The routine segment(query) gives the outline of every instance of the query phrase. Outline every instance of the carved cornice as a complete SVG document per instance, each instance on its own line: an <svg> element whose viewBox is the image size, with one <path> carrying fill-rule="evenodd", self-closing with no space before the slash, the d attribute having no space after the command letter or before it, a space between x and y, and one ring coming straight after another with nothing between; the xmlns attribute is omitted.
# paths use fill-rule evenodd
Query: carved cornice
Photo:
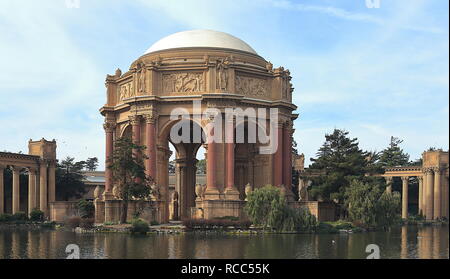
<svg viewBox="0 0 450 279"><path fill-rule="evenodd" d="M22 160L37 161L41 158L39 156L33 155L22 154L18 153L0 152L0 160L4 158L5 159Z"/></svg>

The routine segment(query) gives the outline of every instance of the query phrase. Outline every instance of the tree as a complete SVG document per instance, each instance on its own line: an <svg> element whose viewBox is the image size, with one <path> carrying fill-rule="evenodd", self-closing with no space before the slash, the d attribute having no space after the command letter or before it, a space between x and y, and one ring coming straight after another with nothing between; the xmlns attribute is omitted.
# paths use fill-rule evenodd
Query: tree
<svg viewBox="0 0 450 279"><path fill-rule="evenodd" d="M95 171L97 169L98 165L98 158L96 157L91 157L93 158L88 158L85 163L85 166L88 171Z"/></svg>
<svg viewBox="0 0 450 279"><path fill-rule="evenodd" d="M58 200L64 200L66 201L73 197L80 198L85 192L85 185L83 181L84 177L82 171L86 162L82 161L76 162L74 158L67 156L62 162L57 164L55 175L57 188L56 189L56 195Z"/></svg>
<svg viewBox="0 0 450 279"><path fill-rule="evenodd" d="M389 229L393 225L397 223L401 220L400 216L401 208L401 196L399 192L395 192L391 193L385 191L381 196L379 200L378 200L376 212L377 216L377 225L385 230Z"/></svg>
<svg viewBox="0 0 450 279"><path fill-rule="evenodd" d="M197 169L197 174L205 174L206 172L206 160L204 159L200 159L202 160L198 160L196 165Z"/></svg>
<svg viewBox="0 0 450 279"><path fill-rule="evenodd" d="M369 157L370 153L365 152L360 149L357 138L348 138L348 131L336 129L330 134L326 134L324 143L317 153L317 158L311 158L312 164L310 167L311 170L316 170L321 175L310 177L313 187L310 192L311 196L316 199L331 200L335 199L341 204L343 201L345 189L349 184L351 179L358 177L362 178L365 174L370 161Z"/></svg>
<svg viewBox="0 0 450 279"><path fill-rule="evenodd" d="M309 210L304 208L298 209L291 208L279 188L269 185L265 186L265 187L257 189L249 194L247 203L245 209L249 217L253 224L260 226L264 229L273 229L277 231L306 231L314 229L317 224L315 217L310 214Z"/></svg>
<svg viewBox="0 0 450 279"><path fill-rule="evenodd" d="M351 221L360 223L367 227L372 227L376 225L376 214L377 202L382 193L380 189L373 184L365 183L355 179L350 184L345 193L346 197L345 205L348 211L348 216Z"/></svg>
<svg viewBox="0 0 450 279"><path fill-rule="evenodd" d="M130 200L144 200L150 196L150 186L153 181L153 179L145 174L145 169L143 160L147 158L143 153L145 146L137 145L132 142L130 138L126 137L122 137L115 141L112 159L108 167L113 171L113 179L115 187L118 187L118 194L120 199L122 199L122 207L120 219L121 223L126 223L128 204Z"/></svg>
<svg viewBox="0 0 450 279"><path fill-rule="evenodd" d="M382 151L381 150L379 161L378 159L378 164L382 167L386 167L405 166L409 164L409 154L405 153L400 147L400 145L403 141L398 138L392 136L390 140L390 143L388 147Z"/></svg>
<svg viewBox="0 0 450 279"><path fill-rule="evenodd" d="M380 227L386 229L395 224L400 220L400 213L401 203L400 194L397 192L390 193L385 191L381 182L374 179L366 181L353 180L350 185L346 190L346 204L350 220L366 227Z"/></svg>

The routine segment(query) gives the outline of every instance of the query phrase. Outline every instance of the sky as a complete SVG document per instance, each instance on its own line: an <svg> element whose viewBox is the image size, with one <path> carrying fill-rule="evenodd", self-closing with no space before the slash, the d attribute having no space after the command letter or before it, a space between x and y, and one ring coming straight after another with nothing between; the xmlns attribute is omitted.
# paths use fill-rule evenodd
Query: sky
<svg viewBox="0 0 450 279"><path fill-rule="evenodd" d="M129 1L109 0L20 0L0 0L0 151L28 153L28 139L57 139L59 160L71 155L79 160L97 156L103 169L104 141L103 118L98 111L106 102L105 76L120 68L124 71L154 43L163 37L176 32L194 29L210 29L229 33L245 41L260 55L277 67L282 66L290 70L294 87L293 102L297 105L300 116L294 125L299 152L305 154L307 165L325 140L324 135L338 128L349 131L351 137L357 137L363 150L380 151L388 145L391 135L403 139L402 147L414 159L419 158L422 152L430 147L449 149L449 2L442 0L383 0L370 9L365 0L252 0L222 1L200 0L196 1L140 0Z"/></svg>

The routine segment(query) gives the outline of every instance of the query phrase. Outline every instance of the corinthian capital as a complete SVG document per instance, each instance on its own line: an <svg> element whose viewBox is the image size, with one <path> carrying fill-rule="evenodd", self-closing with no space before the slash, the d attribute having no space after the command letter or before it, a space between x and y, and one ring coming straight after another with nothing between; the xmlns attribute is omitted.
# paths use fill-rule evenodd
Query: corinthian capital
<svg viewBox="0 0 450 279"><path fill-rule="evenodd" d="M110 121L106 122L103 125L103 129L104 127L105 132L109 133L113 132L116 126L117 125L113 122L108 122Z"/></svg>
<svg viewBox="0 0 450 279"><path fill-rule="evenodd" d="M156 122L158 118L158 113L156 111L152 110L151 111L143 116L146 122L146 123L150 123L152 124L156 123Z"/></svg>
<svg viewBox="0 0 450 279"><path fill-rule="evenodd" d="M134 125L139 125L140 121L140 115L130 115L129 118L129 122L130 120L131 125L136 126Z"/></svg>
<svg viewBox="0 0 450 279"><path fill-rule="evenodd" d="M433 168L429 167L425 167L427 168L423 168L423 172L426 174L433 174Z"/></svg>
<svg viewBox="0 0 450 279"><path fill-rule="evenodd" d="M441 174L442 173L442 169L439 167L434 167L432 168L434 173L437 174Z"/></svg>

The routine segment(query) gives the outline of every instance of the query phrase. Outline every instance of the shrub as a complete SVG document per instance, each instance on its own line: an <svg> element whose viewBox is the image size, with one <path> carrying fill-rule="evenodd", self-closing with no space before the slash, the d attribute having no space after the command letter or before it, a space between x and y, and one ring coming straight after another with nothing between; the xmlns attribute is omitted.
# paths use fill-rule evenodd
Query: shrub
<svg viewBox="0 0 450 279"><path fill-rule="evenodd" d="M36 209L33 209L30 213L30 220L33 221L43 221L44 217L44 212L41 211L41 210L34 208Z"/></svg>
<svg viewBox="0 0 450 279"><path fill-rule="evenodd" d="M84 229L90 229L94 228L94 218L83 218L80 220L80 224L79 226Z"/></svg>
<svg viewBox="0 0 450 279"><path fill-rule="evenodd" d="M156 226L160 224L160 223L154 220L153 219L150 223L151 226Z"/></svg>
<svg viewBox="0 0 450 279"><path fill-rule="evenodd" d="M12 220L17 221L27 221L28 219L27 214L24 212L18 212L12 215Z"/></svg>
<svg viewBox="0 0 450 279"><path fill-rule="evenodd" d="M187 219L183 220L183 224L187 230L205 230L222 229L226 229L230 227L234 227L236 229L247 229L251 226L252 222L247 220L245 221L234 220L222 219L223 218L217 219L218 218L209 220L201 219Z"/></svg>
<svg viewBox="0 0 450 279"><path fill-rule="evenodd" d="M0 214L0 223L4 222L8 222L12 221L12 216L9 214Z"/></svg>
<svg viewBox="0 0 450 279"><path fill-rule="evenodd" d="M77 207L79 211L81 218L92 218L94 215L95 211L95 207L92 201L81 200L77 203Z"/></svg>
<svg viewBox="0 0 450 279"><path fill-rule="evenodd" d="M340 231L334 227L330 224L325 223L321 222L322 223L319 223L316 229L316 232L319 233L337 233Z"/></svg>
<svg viewBox="0 0 450 279"><path fill-rule="evenodd" d="M131 231L133 233L137 233L144 234L148 232L150 230L149 225L149 224L141 219L134 219L131 224L132 224Z"/></svg>
<svg viewBox="0 0 450 279"><path fill-rule="evenodd" d="M56 223L54 222L44 222L40 224L40 227L43 228L53 229L55 227Z"/></svg>
<svg viewBox="0 0 450 279"><path fill-rule="evenodd" d="M70 217L65 220L65 226L69 228L73 229L80 226L81 220L82 218L78 216L72 216L74 217Z"/></svg>

